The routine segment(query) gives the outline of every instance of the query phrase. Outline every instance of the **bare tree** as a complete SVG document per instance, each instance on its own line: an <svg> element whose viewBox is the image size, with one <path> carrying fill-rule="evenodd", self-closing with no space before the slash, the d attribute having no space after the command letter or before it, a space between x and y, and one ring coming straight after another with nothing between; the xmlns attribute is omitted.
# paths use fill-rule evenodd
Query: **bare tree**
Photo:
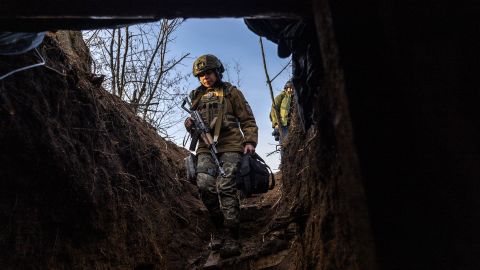
<svg viewBox="0 0 480 270"><path fill-rule="evenodd" d="M229 63L224 64L226 76L228 81L234 84L238 87L241 87L241 67L240 63L236 60L234 60L232 65Z"/></svg>
<svg viewBox="0 0 480 270"><path fill-rule="evenodd" d="M104 87L130 104L135 112L155 127L160 134L168 137L168 129L179 122L181 118L177 110L181 99L185 92L181 87L181 82L185 79L185 75L177 72L176 67L189 55L185 53L178 56L170 55L169 47L174 40L173 34L182 23L182 19L175 19L171 20L163 19L155 23L135 25L112 29L89 31L84 32L84 38L92 53L94 59L92 68L94 72L106 75Z"/></svg>

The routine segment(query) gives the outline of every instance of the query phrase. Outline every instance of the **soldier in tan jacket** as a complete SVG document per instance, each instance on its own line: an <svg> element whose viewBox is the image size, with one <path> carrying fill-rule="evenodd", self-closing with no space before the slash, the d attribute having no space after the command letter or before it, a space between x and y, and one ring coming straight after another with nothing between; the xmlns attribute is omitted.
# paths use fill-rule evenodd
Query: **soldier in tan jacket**
<svg viewBox="0 0 480 270"><path fill-rule="evenodd" d="M236 188L235 177L242 154L247 153L254 153L258 138L258 130L252 110L239 89L227 82L222 81L223 66L219 59L213 55L202 55L193 63L193 75L199 79L201 85L189 94L192 101L192 109L198 111L201 115L204 123L211 127L211 134L217 143L218 157L226 173L225 177L220 176L208 148L201 139L197 148L197 182L203 202L208 209L213 221L218 228L227 228L230 235L221 248L220 253L224 258L240 254L240 246L238 242L239 222L239 201ZM187 118L185 122L186 129L190 131L193 126L192 118Z"/></svg>

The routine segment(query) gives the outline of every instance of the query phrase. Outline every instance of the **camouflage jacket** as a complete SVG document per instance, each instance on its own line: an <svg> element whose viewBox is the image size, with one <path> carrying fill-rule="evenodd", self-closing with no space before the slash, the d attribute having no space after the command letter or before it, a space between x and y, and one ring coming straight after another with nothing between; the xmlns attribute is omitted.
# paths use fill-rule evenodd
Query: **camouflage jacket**
<svg viewBox="0 0 480 270"><path fill-rule="evenodd" d="M252 111L242 92L234 86L226 82L217 83L214 87L206 89L203 85L190 92L190 97L192 101L192 109L197 110L202 116L203 120L206 125L211 127L211 135L214 135L215 118L219 113L221 108L225 106L217 145L216 146L219 153L226 152L243 152L244 145L248 143L256 147L258 139L258 128ZM198 147L196 153L201 153L210 152L203 140L199 140ZM221 102L222 98L220 98L223 94L223 102Z"/></svg>

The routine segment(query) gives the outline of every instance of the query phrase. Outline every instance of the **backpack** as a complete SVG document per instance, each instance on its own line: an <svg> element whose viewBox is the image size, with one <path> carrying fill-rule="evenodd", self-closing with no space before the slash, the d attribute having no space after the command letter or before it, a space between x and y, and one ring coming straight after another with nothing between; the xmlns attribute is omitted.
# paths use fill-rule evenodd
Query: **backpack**
<svg viewBox="0 0 480 270"><path fill-rule="evenodd" d="M246 197L250 197L252 194L256 194L265 193L269 190L273 189L275 185L275 179L273 174L270 168L261 157L255 153L253 154L247 154L243 155L236 177L236 183L237 189L241 190ZM272 180L270 185L270 176Z"/></svg>

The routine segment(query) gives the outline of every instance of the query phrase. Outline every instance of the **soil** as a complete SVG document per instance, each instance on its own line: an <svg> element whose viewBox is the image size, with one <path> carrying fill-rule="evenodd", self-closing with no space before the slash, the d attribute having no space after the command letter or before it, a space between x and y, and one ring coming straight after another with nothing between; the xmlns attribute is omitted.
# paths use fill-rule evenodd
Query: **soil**
<svg viewBox="0 0 480 270"><path fill-rule="evenodd" d="M283 192L283 187L281 173L275 174L276 184L273 189L264 194L255 194L251 197L241 199L241 208L240 217L241 221L240 230L240 237L239 241L242 247L242 255L222 260L218 252L210 252L209 256L202 267L204 269L249 269L253 270L260 269L292 269L284 267L290 266L290 258L287 257L289 249L296 240L297 228L286 219L278 218L277 213Z"/></svg>
<svg viewBox="0 0 480 270"><path fill-rule="evenodd" d="M20 72L0 81L0 220L0 247L3 252L0 258L0 268L5 269L269 269L289 264L285 259L288 249L295 238L297 228L286 218L276 217L283 194L281 175L277 174L277 184L273 191L241 200L241 243L244 250L240 256L224 260L207 248L212 235L217 234L195 186L186 180L183 160L189 152L161 138L151 126L135 115L129 105L104 90L101 85L103 78L91 73L89 52L79 32L48 33L38 52L46 59L46 66ZM0 58L1 73L38 61L34 52L25 55Z"/></svg>
<svg viewBox="0 0 480 270"><path fill-rule="evenodd" d="M49 33L38 51L45 57L47 67L39 67L18 73L0 81L0 218L1 222L0 233L0 269L185 269L203 252L213 228L195 187L186 181L182 166L186 151L158 136L155 130L134 114L127 104L104 90L101 86L102 78L90 73L90 56L80 33L76 32ZM37 61L33 52L19 56L1 58L2 72Z"/></svg>
<svg viewBox="0 0 480 270"><path fill-rule="evenodd" d="M285 21L274 19L263 34L278 43L280 54L292 53L292 70L298 104L298 124L291 128L281 166L282 178L277 190L242 202L242 256L220 261L217 254L206 249L211 235L216 233L194 185L186 182L182 164L185 151L162 139L124 103L101 88L102 77L91 73L89 54L79 32L59 32L49 35L39 49L48 65L21 72L0 81L0 269L304 269L479 269L480 224L478 186L480 171L478 109L478 42L478 19L473 9L440 1L435 6L395 3L348 1L308 1L291 3L307 12L293 23L300 27L281 28ZM218 5L214 13L178 1L186 17L275 15L272 6L289 6L270 1L251 6L252 11L231 8L228 1ZM0 57L0 74L37 62L39 58L30 53L22 56ZM5 19L0 27L15 29L34 28L31 24L43 21L23 18ZM37 26L75 25L79 27L99 22L56 18ZM168 4L156 14L168 18L180 7Z"/></svg>

